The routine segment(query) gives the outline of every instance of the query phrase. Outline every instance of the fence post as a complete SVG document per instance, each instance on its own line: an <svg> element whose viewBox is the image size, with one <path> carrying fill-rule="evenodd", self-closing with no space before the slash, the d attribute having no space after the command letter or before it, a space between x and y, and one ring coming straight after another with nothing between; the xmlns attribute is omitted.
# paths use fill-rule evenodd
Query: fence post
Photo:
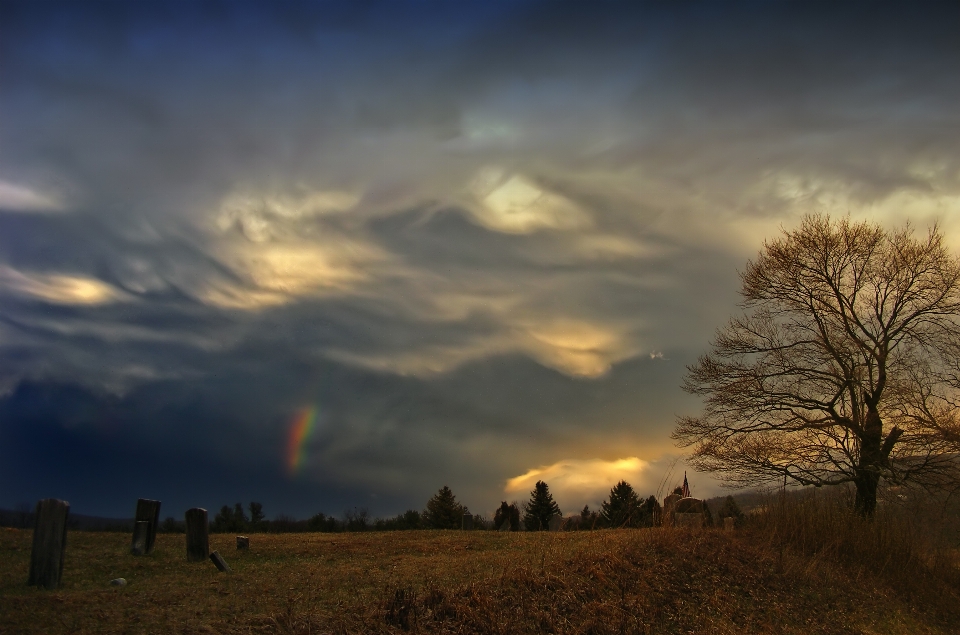
<svg viewBox="0 0 960 635"><path fill-rule="evenodd" d="M55 499L43 499L36 504L35 523L28 586L42 586L47 589L55 589L59 586L63 571L67 530L67 520L70 506L68 502Z"/></svg>
<svg viewBox="0 0 960 635"><path fill-rule="evenodd" d="M207 510L202 508L193 508L186 511L185 516L187 557L188 561L197 562L206 560L209 553L208 530L209 530Z"/></svg>
<svg viewBox="0 0 960 635"><path fill-rule="evenodd" d="M146 499L138 499L137 504L135 518L135 528L132 548L131 549L134 555L148 555L152 553L154 547L156 534L159 523L161 501ZM145 539L141 553L136 553L137 534L136 531L136 523L141 521L148 522Z"/></svg>

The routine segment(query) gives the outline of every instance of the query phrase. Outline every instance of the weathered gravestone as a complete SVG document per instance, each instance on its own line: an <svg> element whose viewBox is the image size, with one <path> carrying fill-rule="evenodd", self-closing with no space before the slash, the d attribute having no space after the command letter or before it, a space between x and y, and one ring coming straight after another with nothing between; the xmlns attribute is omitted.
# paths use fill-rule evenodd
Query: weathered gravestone
<svg viewBox="0 0 960 635"><path fill-rule="evenodd" d="M695 513L704 514L704 504L702 500L690 497L682 498L676 502L674 509L674 513Z"/></svg>
<svg viewBox="0 0 960 635"><path fill-rule="evenodd" d="M146 499L138 499L137 504L135 518L135 523L141 522L146 522L146 535L141 553L136 553L135 546L137 541L136 524L135 524L134 541L134 545L131 550L136 555L148 555L152 553L154 548L156 534L159 524L159 520L161 501Z"/></svg>
<svg viewBox="0 0 960 635"><path fill-rule="evenodd" d="M664 498L662 516L662 526L674 526L674 514L676 503L683 498L677 494L670 494Z"/></svg>
<svg viewBox="0 0 960 635"><path fill-rule="evenodd" d="M731 517L724 517L724 529L727 531L733 531L735 528L735 518Z"/></svg>
<svg viewBox="0 0 960 635"><path fill-rule="evenodd" d="M40 586L52 590L59 586L63 571L67 530L67 520L70 506L68 502L55 499L45 499L38 502L35 513L35 524L28 581L28 586Z"/></svg>
<svg viewBox="0 0 960 635"><path fill-rule="evenodd" d="M505 518L498 529L499 532L509 532L511 529L511 523L509 518Z"/></svg>
<svg viewBox="0 0 960 635"><path fill-rule="evenodd" d="M468 513L464 513L462 519L462 530L474 530L474 519L472 514Z"/></svg>
<svg viewBox="0 0 960 635"><path fill-rule="evenodd" d="M548 524L548 530L552 532L556 532L561 530L563 523L563 519L561 515L557 515L555 514L549 519Z"/></svg>
<svg viewBox="0 0 960 635"><path fill-rule="evenodd" d="M675 502L674 509L674 526L688 528L699 528L704 526L705 507L702 500L690 497L685 497Z"/></svg>
<svg viewBox="0 0 960 635"><path fill-rule="evenodd" d="M232 571L220 554L216 551L214 551L208 555L212 561L219 571L227 573L232 573Z"/></svg>
<svg viewBox="0 0 960 635"><path fill-rule="evenodd" d="M249 550L249 537L245 536L236 536L236 545L238 550Z"/></svg>
<svg viewBox="0 0 960 635"><path fill-rule="evenodd" d="M186 511L185 516L187 557L188 561L195 562L206 560L209 552L208 530L209 530L207 510L202 508L193 508Z"/></svg>
<svg viewBox="0 0 960 635"><path fill-rule="evenodd" d="M704 524L704 518L703 514L697 513L674 513L674 526L678 528L701 528Z"/></svg>
<svg viewBox="0 0 960 635"><path fill-rule="evenodd" d="M149 522L145 521L136 521L134 524L133 539L131 549L131 553L138 556L146 554L149 530Z"/></svg>

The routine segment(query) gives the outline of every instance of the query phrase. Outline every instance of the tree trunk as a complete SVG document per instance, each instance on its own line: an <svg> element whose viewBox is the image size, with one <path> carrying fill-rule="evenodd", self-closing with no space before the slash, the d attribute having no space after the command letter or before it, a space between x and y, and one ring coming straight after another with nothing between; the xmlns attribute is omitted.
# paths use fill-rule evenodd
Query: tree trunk
<svg viewBox="0 0 960 635"><path fill-rule="evenodd" d="M877 502L877 492L879 481L879 475L871 471L864 471L860 473L855 481L856 489L855 509L861 516L870 517L874 514Z"/></svg>
<svg viewBox="0 0 960 635"><path fill-rule="evenodd" d="M868 409L864 424L863 432L860 436L860 453L855 482L856 488L855 510L862 516L869 517L875 513L877 498L877 490L880 478L879 469L884 459L882 444L882 421L876 407L868 404Z"/></svg>

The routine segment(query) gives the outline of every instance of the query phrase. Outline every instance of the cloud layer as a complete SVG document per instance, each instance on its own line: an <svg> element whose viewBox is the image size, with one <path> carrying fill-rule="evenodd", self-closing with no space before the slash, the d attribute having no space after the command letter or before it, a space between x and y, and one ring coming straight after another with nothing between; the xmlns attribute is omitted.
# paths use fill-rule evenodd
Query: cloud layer
<svg viewBox="0 0 960 635"><path fill-rule="evenodd" d="M647 495L665 468L674 416L698 406L678 389L684 370L736 306L737 271L767 238L811 210L924 226L937 220L960 248L960 86L956 7L841 6L826 14L789 3L623 7L531 2L493 5L297 4L272 5L7 3L0 10L0 388L6 414L0 427L6 470L0 506L63 491L92 513L125 513L128 502L102 483L126 461L112 434L152 455L154 478L203 455L218 467L202 469L205 501L191 501L177 478L154 494L183 507L260 497L299 515L357 504L385 514L420 505L445 483L475 510L491 510L530 470L547 469L568 512L630 474ZM42 435L86 449L41 487L20 478L29 451ZM283 447L294 414L309 405L319 409L317 432L305 447L304 469L293 481L283 468ZM636 471L608 467L634 456ZM87 485L72 475L79 469L94 472Z"/></svg>

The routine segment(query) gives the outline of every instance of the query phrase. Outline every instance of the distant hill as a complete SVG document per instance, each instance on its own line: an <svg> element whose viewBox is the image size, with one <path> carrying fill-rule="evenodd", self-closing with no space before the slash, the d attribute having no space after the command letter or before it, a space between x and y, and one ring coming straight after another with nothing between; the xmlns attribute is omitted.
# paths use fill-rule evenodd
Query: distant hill
<svg viewBox="0 0 960 635"><path fill-rule="evenodd" d="M133 518L120 519L76 514L71 511L68 518L68 526L70 530L93 531L117 531L132 532L134 522ZM34 524L34 511L0 509L0 527L32 528Z"/></svg>

